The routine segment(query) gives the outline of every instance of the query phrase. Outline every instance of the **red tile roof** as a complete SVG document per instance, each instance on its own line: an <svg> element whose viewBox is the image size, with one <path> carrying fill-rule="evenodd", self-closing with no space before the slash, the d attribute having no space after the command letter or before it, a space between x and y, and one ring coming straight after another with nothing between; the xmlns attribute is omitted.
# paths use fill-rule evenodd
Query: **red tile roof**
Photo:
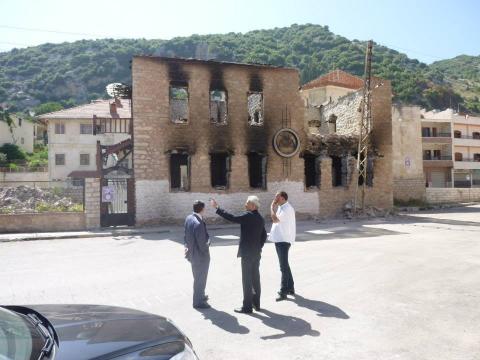
<svg viewBox="0 0 480 360"><path fill-rule="evenodd" d="M325 75L323 75L303 85L301 88L303 90L321 87L332 85L356 90L363 87L363 80L359 77L350 74L344 71L340 70L335 70Z"/></svg>
<svg viewBox="0 0 480 360"><path fill-rule="evenodd" d="M131 114L130 99L122 99L118 101L120 103L116 105L116 112L111 112L110 104L116 101L112 99L106 100L101 99L99 100L94 100L88 104L78 106L53 112L40 115L38 119L44 120L55 119L92 119L94 114L95 115L100 118L131 118Z"/></svg>

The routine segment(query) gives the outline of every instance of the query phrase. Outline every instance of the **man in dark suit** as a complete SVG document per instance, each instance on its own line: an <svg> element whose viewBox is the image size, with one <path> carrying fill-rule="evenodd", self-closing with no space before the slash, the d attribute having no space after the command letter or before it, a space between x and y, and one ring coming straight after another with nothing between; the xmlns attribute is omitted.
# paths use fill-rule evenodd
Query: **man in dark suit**
<svg viewBox="0 0 480 360"><path fill-rule="evenodd" d="M261 252L266 240L265 221L258 211L260 204L259 200L257 196L249 196L245 204L246 212L237 216L231 214L220 208L214 199L211 200L211 205L217 209L216 213L227 220L237 223L241 225L241 233L239 247L237 257L241 257L243 294L243 306L233 311L240 313L252 313L252 308L258 311L260 310L260 301L261 289L259 268L260 264Z"/></svg>
<svg viewBox="0 0 480 360"><path fill-rule="evenodd" d="M193 209L194 213L188 216L185 221L185 235L184 239L185 251L185 256L191 264L194 281L193 288L193 307L202 309L209 308L208 298L205 294L205 290L210 261L209 244L209 235L203 217L205 210L205 204L198 200L193 203Z"/></svg>

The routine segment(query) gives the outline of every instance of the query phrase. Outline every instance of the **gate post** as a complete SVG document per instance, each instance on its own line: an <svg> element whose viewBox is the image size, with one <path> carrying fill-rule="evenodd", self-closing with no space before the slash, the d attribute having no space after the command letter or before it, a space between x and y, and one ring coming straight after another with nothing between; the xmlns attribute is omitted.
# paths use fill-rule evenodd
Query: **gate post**
<svg viewBox="0 0 480 360"><path fill-rule="evenodd" d="M101 199L100 184L100 178L97 177L93 178L85 178L85 207L86 229L93 229L100 228L100 203Z"/></svg>

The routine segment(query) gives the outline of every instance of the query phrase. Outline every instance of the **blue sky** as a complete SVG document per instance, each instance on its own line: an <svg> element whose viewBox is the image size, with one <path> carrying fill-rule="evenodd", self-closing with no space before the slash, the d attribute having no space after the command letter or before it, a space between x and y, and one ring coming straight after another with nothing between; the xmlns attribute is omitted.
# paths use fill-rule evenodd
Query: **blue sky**
<svg viewBox="0 0 480 360"><path fill-rule="evenodd" d="M357 1L349 0L297 0L293 1L275 0L202 1L198 0L115 0L0 0L0 51L48 42L56 43L87 38L154 38L169 39L176 36L185 36L196 34L239 32L308 23L327 25L335 33L349 38L362 40L373 39L378 43L388 46L427 63L463 54L480 55L480 28L478 20L480 12L480 1L476 0L423 0L369 0ZM35 31L22 30L18 28L31 29Z"/></svg>

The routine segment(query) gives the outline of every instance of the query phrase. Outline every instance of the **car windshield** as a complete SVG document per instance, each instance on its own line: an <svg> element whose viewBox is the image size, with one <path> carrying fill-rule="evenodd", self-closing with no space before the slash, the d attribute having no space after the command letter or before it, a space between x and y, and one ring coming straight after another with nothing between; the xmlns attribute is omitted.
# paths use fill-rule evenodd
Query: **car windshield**
<svg viewBox="0 0 480 360"><path fill-rule="evenodd" d="M0 360L30 360L37 359L44 342L44 340L40 334L27 319L24 315L13 312L4 308L0 307Z"/></svg>

